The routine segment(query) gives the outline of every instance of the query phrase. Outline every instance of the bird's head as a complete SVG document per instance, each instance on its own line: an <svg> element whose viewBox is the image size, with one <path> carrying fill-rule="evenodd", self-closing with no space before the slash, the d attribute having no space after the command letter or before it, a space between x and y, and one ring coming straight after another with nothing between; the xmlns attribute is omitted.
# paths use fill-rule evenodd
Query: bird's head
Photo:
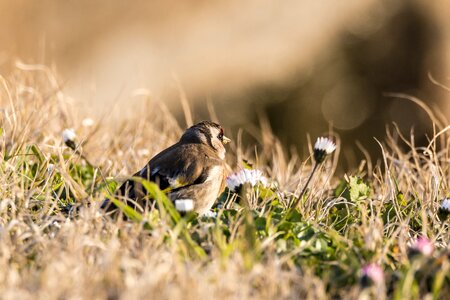
<svg viewBox="0 0 450 300"><path fill-rule="evenodd" d="M217 154L220 158L224 159L226 151L224 145L232 141L224 135L223 128L219 124L209 121L203 121L198 123L187 129L181 137L180 142L185 143L199 143L204 144L211 147Z"/></svg>

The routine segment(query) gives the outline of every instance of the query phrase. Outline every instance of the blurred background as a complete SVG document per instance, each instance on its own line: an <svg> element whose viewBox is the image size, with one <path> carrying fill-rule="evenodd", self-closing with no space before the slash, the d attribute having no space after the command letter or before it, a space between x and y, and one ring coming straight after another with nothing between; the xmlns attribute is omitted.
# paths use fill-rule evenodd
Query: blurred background
<svg viewBox="0 0 450 300"><path fill-rule="evenodd" d="M115 121L119 118L129 118L142 101L162 101L180 121L181 127L186 125L180 98L187 98L195 120L209 118L212 107L223 126L235 132L239 128L251 128L258 125L260 118L267 118L274 132L288 148L294 146L301 156L305 154L308 134L313 138L333 130L342 140L342 162L353 167L363 155L356 144L361 143L375 160L381 153L373 137L383 140L387 125L395 122L406 136L413 127L419 144L426 144L426 134L431 132L432 124L428 116L413 102L387 95L387 93L402 93L419 98L443 116L450 117L450 93L435 83L450 86L450 5L447 0L423 1L354 0L350 1L270 1L266 0L250 1L173 1L78 0L52 1L0 0L0 73L6 77L18 64L46 64L56 73L64 93L71 97L80 114L94 117L107 115Z"/></svg>

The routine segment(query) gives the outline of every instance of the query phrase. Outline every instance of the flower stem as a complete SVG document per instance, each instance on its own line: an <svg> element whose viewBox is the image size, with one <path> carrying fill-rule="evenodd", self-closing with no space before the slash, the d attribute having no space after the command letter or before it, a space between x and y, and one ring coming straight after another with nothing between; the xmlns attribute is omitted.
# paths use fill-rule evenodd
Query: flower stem
<svg viewBox="0 0 450 300"><path fill-rule="evenodd" d="M289 206L290 210L291 210L295 209L304 195L309 184L311 180L319 165L320 164L316 162L305 185L302 190L298 198L294 200L294 202Z"/></svg>

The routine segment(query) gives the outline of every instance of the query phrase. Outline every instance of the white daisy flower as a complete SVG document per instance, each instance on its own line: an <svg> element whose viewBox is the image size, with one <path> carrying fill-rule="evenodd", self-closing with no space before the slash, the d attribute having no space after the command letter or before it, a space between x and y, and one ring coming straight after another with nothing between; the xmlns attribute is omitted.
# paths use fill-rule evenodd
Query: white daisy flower
<svg viewBox="0 0 450 300"><path fill-rule="evenodd" d="M75 140L76 138L76 134L74 130L72 129L64 129L62 133L62 137L64 142L69 148L74 149L76 148Z"/></svg>
<svg viewBox="0 0 450 300"><path fill-rule="evenodd" d="M193 210L194 208L194 203L192 199L179 199L175 200L175 207L177 211L182 212L188 212Z"/></svg>
<svg viewBox="0 0 450 300"><path fill-rule="evenodd" d="M213 218L217 218L217 212L212 211L208 211L203 214L204 217Z"/></svg>
<svg viewBox="0 0 450 300"><path fill-rule="evenodd" d="M62 137L65 143L72 141L72 142L74 141L76 137L76 133L75 133L74 129L64 129L62 133Z"/></svg>
<svg viewBox="0 0 450 300"><path fill-rule="evenodd" d="M440 209L445 212L450 213L450 197L446 197L448 198L444 198L441 204Z"/></svg>
<svg viewBox="0 0 450 300"><path fill-rule="evenodd" d="M314 146L314 156L315 160L317 163L321 163L325 160L326 156L330 154L335 151L336 147L335 143L329 139L324 137L319 137L316 142Z"/></svg>
<svg viewBox="0 0 450 300"><path fill-rule="evenodd" d="M47 165L47 173L50 174L54 171L55 165L51 163Z"/></svg>
<svg viewBox="0 0 450 300"><path fill-rule="evenodd" d="M441 204L438 210L438 215L440 220L445 222L450 214L450 197L447 197L443 199Z"/></svg>
<svg viewBox="0 0 450 300"><path fill-rule="evenodd" d="M240 171L232 174L227 178L227 185L230 190L235 191L237 188L246 183L250 184L253 187L257 185L259 183L265 186L269 183L267 179L260 170L256 170L244 169Z"/></svg>
<svg viewBox="0 0 450 300"><path fill-rule="evenodd" d="M94 125L94 123L95 123L93 119L90 118L86 118L82 120L82 126L86 127L90 127Z"/></svg>

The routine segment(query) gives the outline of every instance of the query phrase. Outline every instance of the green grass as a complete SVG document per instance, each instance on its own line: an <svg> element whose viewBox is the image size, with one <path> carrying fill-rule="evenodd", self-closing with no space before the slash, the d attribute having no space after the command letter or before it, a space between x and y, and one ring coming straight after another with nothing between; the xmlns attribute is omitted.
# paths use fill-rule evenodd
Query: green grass
<svg viewBox="0 0 450 300"><path fill-rule="evenodd" d="M450 135L445 130L431 141L428 150L414 146L414 137L404 138L394 128L380 145L384 158L378 162L363 161L358 169L348 170L345 176L336 176L334 171L339 163L339 151L328 157L318 170L302 197L298 199L313 165L310 158L288 157L278 140L267 129L260 132L257 157L251 148L245 149L235 144L228 150L227 161L233 169L252 166L263 171L271 182L268 186L244 187L237 194L226 189L213 208L218 217L181 216L166 197L152 182L143 182L161 208L139 213L124 205L122 209L133 221L115 220L105 216L98 208L108 192L113 191L122 178L140 168L151 156L139 156L139 150L145 148L152 156L175 141L182 131L164 106L144 98L135 116L118 124L103 122L93 127L83 127L64 96L47 79L48 73L18 72L2 80L0 91L1 103L0 174L0 294L4 299L57 298L115 299L162 298L346 298L370 297L403 299L431 297L443 299L450 291L449 222L439 211L440 203L450 192ZM370 262L379 265L384 273L384 281L362 286L361 269ZM433 255L412 254L410 244L421 236L427 236L434 245ZM60 137L62 129L73 126L78 134L79 154L65 146ZM80 206L79 212L68 217L64 210L69 204ZM287 205L297 199L299 203L298 209L289 212ZM449 122L434 120L437 133Z"/></svg>

